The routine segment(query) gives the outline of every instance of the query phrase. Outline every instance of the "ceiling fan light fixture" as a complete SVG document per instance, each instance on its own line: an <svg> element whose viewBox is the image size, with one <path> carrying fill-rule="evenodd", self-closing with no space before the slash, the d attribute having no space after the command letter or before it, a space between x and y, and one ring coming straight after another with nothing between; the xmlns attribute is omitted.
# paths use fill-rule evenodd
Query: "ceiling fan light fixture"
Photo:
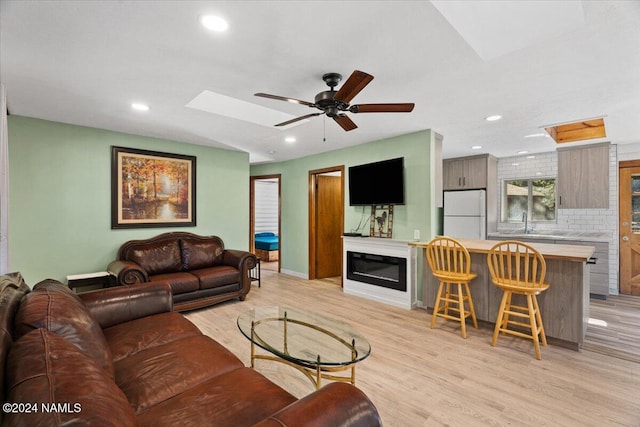
<svg viewBox="0 0 640 427"><path fill-rule="evenodd" d="M223 32L227 30L229 26L228 22L223 18L219 16L215 15L204 15L200 17L200 23L206 28L212 31L219 32Z"/></svg>

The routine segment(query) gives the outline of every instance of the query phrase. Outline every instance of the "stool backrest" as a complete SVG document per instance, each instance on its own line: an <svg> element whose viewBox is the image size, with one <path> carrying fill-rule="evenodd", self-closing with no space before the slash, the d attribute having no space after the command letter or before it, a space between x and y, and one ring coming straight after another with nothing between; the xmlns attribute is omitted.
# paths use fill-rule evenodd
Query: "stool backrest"
<svg viewBox="0 0 640 427"><path fill-rule="evenodd" d="M436 274L441 273L450 273L469 274L471 266L469 251L457 240L449 237L438 237L431 240L428 244L425 250L427 259L432 272Z"/></svg>
<svg viewBox="0 0 640 427"><path fill-rule="evenodd" d="M536 249L525 243L517 241L503 241L495 244L489 251L487 258L488 265L492 279L495 284L506 283L519 286L525 288L541 288L545 286L544 282L546 274L546 263L543 257Z"/></svg>

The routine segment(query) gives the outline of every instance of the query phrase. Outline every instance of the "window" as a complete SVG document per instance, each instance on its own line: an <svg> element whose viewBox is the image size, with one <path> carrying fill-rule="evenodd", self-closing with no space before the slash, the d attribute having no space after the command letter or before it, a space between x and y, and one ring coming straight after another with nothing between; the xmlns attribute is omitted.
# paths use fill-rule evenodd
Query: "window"
<svg viewBox="0 0 640 427"><path fill-rule="evenodd" d="M542 179L504 180L502 219L503 222L523 222L525 213L527 214L529 221L556 221L556 180L553 178L546 178Z"/></svg>

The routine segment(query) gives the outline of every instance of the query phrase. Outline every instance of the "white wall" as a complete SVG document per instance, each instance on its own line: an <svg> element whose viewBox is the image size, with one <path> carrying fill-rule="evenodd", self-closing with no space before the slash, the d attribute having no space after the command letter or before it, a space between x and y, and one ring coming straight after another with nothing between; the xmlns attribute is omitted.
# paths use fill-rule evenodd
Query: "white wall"
<svg viewBox="0 0 640 427"><path fill-rule="evenodd" d="M273 232L279 236L278 223L278 180L255 180L255 232Z"/></svg>
<svg viewBox="0 0 640 427"><path fill-rule="evenodd" d="M611 144L609 154L609 180L610 184L609 197L609 209L558 209L556 222L536 222L532 224L536 230L564 230L602 232L609 233L609 292L617 295L619 291L618 278L618 205L618 146ZM505 180L538 177L557 177L558 163L557 158L557 152L536 153L534 158L528 159L526 155L498 159L498 211L501 212L502 193ZM522 228L524 224L518 223L502 223L498 222L498 230ZM640 143L636 148L628 147L629 152L640 154Z"/></svg>

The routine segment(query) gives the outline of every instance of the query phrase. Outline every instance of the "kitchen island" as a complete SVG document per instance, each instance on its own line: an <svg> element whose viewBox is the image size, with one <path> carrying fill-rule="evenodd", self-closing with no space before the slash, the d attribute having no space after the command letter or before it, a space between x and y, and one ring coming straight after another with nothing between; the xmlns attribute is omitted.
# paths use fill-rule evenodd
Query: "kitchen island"
<svg viewBox="0 0 640 427"><path fill-rule="evenodd" d="M538 300L546 335L551 344L560 345L578 351L582 346L589 318L589 266L587 262L596 248L589 246L537 243L528 243L542 254L546 262L547 270L545 281L550 284L549 289L538 296ZM458 239L467 249L471 256L471 271L479 275L470 284L477 320L494 325L502 297L502 291L492 283L487 263L487 254L496 241L484 240ZM423 304L433 310L438 284L426 262L422 277L423 289ZM412 242L408 245L425 248L428 242ZM514 303L519 301L515 298L521 296L514 295Z"/></svg>

